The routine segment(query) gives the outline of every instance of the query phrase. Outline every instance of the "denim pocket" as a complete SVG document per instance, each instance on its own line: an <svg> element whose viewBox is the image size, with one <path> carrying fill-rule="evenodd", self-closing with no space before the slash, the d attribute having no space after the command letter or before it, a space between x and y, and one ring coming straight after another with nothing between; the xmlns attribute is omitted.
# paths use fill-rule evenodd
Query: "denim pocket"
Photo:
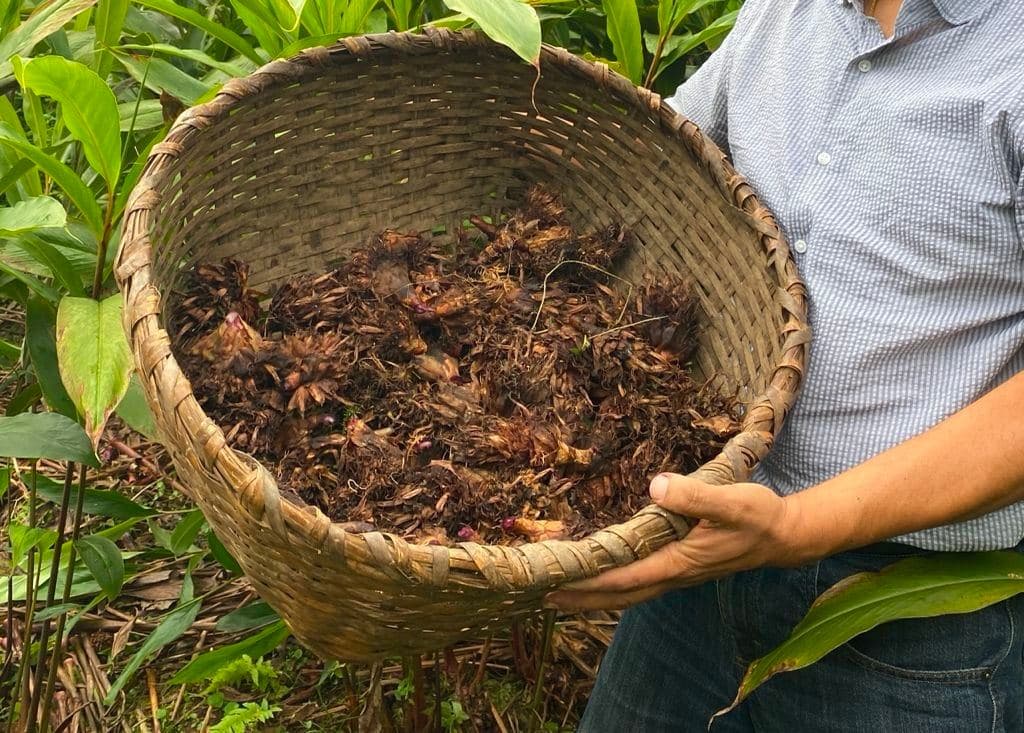
<svg viewBox="0 0 1024 733"><path fill-rule="evenodd" d="M1014 634L1014 624L1007 604L1002 602L971 613L946 615L929 618L905 619L885 623L854 638L839 650L855 663L891 677L942 683L953 683L989 679L996 668L1006 657L1011 647ZM818 564L814 590L820 594L842 579L859 572L879 570L903 558L898 555L878 555L848 552L823 560Z"/></svg>

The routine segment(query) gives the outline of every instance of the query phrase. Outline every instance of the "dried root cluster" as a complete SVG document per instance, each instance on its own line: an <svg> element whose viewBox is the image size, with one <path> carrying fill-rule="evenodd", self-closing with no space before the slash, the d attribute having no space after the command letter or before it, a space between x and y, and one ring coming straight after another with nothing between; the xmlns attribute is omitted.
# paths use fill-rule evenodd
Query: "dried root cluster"
<svg viewBox="0 0 1024 733"><path fill-rule="evenodd" d="M297 277L279 286L268 302L247 285L247 264L234 260L196 266L188 279L173 324L177 353L206 412L226 430L230 444L275 468L281 488L293 499L312 503L353 531L387 530L422 543L473 541L505 544L579 536L629 516L646 503L648 479L661 470L690 470L714 455L736 427L730 401L693 381L686 367L695 347L696 302L688 283L677 277L628 285L610 273L631 240L620 226L581 234L571 227L559 196L535 186L520 209L494 225L477 217L456 247L444 247L414 233L382 232L333 272Z"/></svg>

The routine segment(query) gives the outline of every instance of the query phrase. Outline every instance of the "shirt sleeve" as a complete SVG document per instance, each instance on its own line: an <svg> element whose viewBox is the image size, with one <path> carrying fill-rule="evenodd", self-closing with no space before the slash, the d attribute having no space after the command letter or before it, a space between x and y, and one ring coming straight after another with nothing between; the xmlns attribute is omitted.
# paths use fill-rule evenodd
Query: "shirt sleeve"
<svg viewBox="0 0 1024 733"><path fill-rule="evenodd" d="M719 47L692 76L679 86L673 95L665 100L670 107L692 121L723 150L728 151L728 83L736 42L744 32L756 4L755 0L747 0L741 8L733 28Z"/></svg>

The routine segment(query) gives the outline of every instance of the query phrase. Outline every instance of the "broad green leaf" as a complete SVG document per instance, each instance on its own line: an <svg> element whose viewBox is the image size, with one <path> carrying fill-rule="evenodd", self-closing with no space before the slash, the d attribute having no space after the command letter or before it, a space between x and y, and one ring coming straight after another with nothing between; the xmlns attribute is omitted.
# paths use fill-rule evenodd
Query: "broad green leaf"
<svg viewBox="0 0 1024 733"><path fill-rule="evenodd" d="M58 368L55 335L56 310L48 303L35 295L29 298L26 310L26 337L25 341L35 374L40 386L43 398L49 409L72 419L77 418L77 411L61 380Z"/></svg>
<svg viewBox="0 0 1024 733"><path fill-rule="evenodd" d="M18 154L32 161L64 191L73 204L77 207L96 236L103 232L103 215L93 194L78 175L68 166L25 140L23 133L16 132L4 123L0 123L0 143Z"/></svg>
<svg viewBox="0 0 1024 733"><path fill-rule="evenodd" d="M371 13L378 3L377 0L349 0L348 6L346 7L339 30L341 35L346 36L355 34L365 32L367 22Z"/></svg>
<svg viewBox="0 0 1024 733"><path fill-rule="evenodd" d="M7 207L0 207L0 236L7 236L44 227L63 227L66 222L66 213L62 205L54 198L47 196L37 196Z"/></svg>
<svg viewBox="0 0 1024 733"><path fill-rule="evenodd" d="M37 277L27 273L21 268L8 263L6 257L6 252L0 248L0 273L6 274L24 284L29 290L50 302L55 303L60 299L61 295L58 291L41 281Z"/></svg>
<svg viewBox="0 0 1024 733"><path fill-rule="evenodd" d="M19 360L21 355L21 346L0 338L0 365L9 366L13 364Z"/></svg>
<svg viewBox="0 0 1024 733"><path fill-rule="evenodd" d="M8 400L4 414L8 416L13 416L21 413L28 412L38 403L42 396L42 393L38 383L33 381L17 392Z"/></svg>
<svg viewBox="0 0 1024 733"><path fill-rule="evenodd" d="M141 51L155 53L160 53L190 60L220 71L232 77L239 77L247 75L251 69L234 63L216 60L205 53L196 49L181 48L167 44L156 43L148 45L132 44L126 44L119 47L120 51Z"/></svg>
<svg viewBox="0 0 1024 733"><path fill-rule="evenodd" d="M139 382L137 374L133 373L131 377L129 387L121 401L115 410L116 414L130 427L151 440L157 440L158 436L154 419Z"/></svg>
<svg viewBox="0 0 1024 733"><path fill-rule="evenodd" d="M80 462L95 467L99 465L88 436L79 424L60 414L49 413L24 413L14 416L0 416L0 456L29 459L46 458L51 460Z"/></svg>
<svg viewBox="0 0 1024 733"><path fill-rule="evenodd" d="M60 29L72 19L95 4L96 0L56 0L50 3L42 2L37 5L28 18L0 42L0 78L9 77L12 72L8 59L17 54L28 53L41 41Z"/></svg>
<svg viewBox="0 0 1024 733"><path fill-rule="evenodd" d="M101 301L85 298L64 297L58 308L56 323L56 338L59 369L64 385L84 420L86 432L96 446L108 418L127 390L132 368L132 359L121 325L122 298L119 293Z"/></svg>
<svg viewBox="0 0 1024 733"><path fill-rule="evenodd" d="M608 35L612 42L616 56L624 73L633 83L638 84L642 81L644 66L643 48L638 9L636 0L602 0L606 18Z"/></svg>
<svg viewBox="0 0 1024 733"><path fill-rule="evenodd" d="M273 57L277 57L283 45L292 39L292 35L286 31L267 0L230 0L232 6L239 18L258 40L262 49Z"/></svg>
<svg viewBox="0 0 1024 733"><path fill-rule="evenodd" d="M158 99L146 99L138 103L134 101L118 104L120 130L124 132L131 130L136 132L149 130L161 127L164 123L162 107Z"/></svg>
<svg viewBox="0 0 1024 733"><path fill-rule="evenodd" d="M106 79L111 70L112 58L109 50L119 43L129 5L129 0L99 0L96 7L95 20L95 46L96 52L94 60L98 76L102 79Z"/></svg>
<svg viewBox="0 0 1024 733"><path fill-rule="evenodd" d="M1015 552L997 551L973 553L941 553L937 556L912 558L898 562L877 573L859 573L841 581L821 595L785 642L749 666L732 706L716 714L721 715L734 708L774 674L806 667L856 636L881 624L899 619L932 617L947 614L968 613L1001 601L1024 591L1024 556Z"/></svg>
<svg viewBox="0 0 1024 733"><path fill-rule="evenodd" d="M56 540L57 531L39 527L30 527L17 523L9 523L8 528L11 545L11 567L18 567L27 555L30 549L42 545L51 547Z"/></svg>
<svg viewBox="0 0 1024 733"><path fill-rule="evenodd" d="M445 5L454 11L470 17L492 39L510 48L523 59L534 65L538 65L541 43L541 26L536 11L530 6L519 0L445 0Z"/></svg>
<svg viewBox="0 0 1024 733"><path fill-rule="evenodd" d="M257 64L263 64L266 60L240 36L224 26L191 9L177 4L171 0L138 0L139 5L150 8L171 17L176 18L192 25L204 31L210 36L217 39Z"/></svg>
<svg viewBox="0 0 1024 733"><path fill-rule="evenodd" d="M264 601L255 601L221 617L216 624L216 630L225 633L233 633L263 627L280 619L279 615Z"/></svg>
<svg viewBox="0 0 1024 733"><path fill-rule="evenodd" d="M383 0L394 22L396 30L401 31L405 31L410 29L414 25L413 12L416 8L417 4L416 0Z"/></svg>
<svg viewBox="0 0 1024 733"><path fill-rule="evenodd" d="M190 662L170 679L169 684L183 684L202 681L211 678L221 668L247 654L254 659L270 652L280 645L291 633L283 621L279 620L266 629L240 642L203 653Z"/></svg>
<svg viewBox="0 0 1024 733"><path fill-rule="evenodd" d="M157 93L165 91L189 106L195 104L199 98L208 93L213 86L191 76L163 59L152 57L144 59L136 56L122 53L115 53L116 58L137 82L144 83L147 88Z"/></svg>
<svg viewBox="0 0 1024 733"><path fill-rule="evenodd" d="M9 189L24 180L35 168L35 164L26 159L16 159L12 162L8 160L10 153L4 150L0 152L4 160L1 164L6 170L0 178L0 194L6 194ZM17 196L8 196L8 201L13 203L24 198Z"/></svg>
<svg viewBox="0 0 1024 733"><path fill-rule="evenodd" d="M103 490L86 488L83 500L83 511L87 514L104 516L116 519L127 519L147 517L156 514L155 510L137 503L126 496L114 490ZM62 500L62 483L40 476L37 485L37 494L41 499L57 504ZM79 489L74 485L71 489L71 504L76 505Z"/></svg>
<svg viewBox="0 0 1024 733"><path fill-rule="evenodd" d="M123 687L145 661L163 647L179 638L191 626L198 614L201 604L201 599L193 599L193 583L190 573L185 578L180 599L175 609L167 615L147 638L112 685L104 701L104 705L112 705Z"/></svg>
<svg viewBox="0 0 1024 733"><path fill-rule="evenodd" d="M56 56L35 57L24 66L24 81L35 93L53 98L60 103L63 121L74 138L80 141L87 159L92 167L105 179L111 192L116 187L120 173L121 159L119 123L116 99L106 83L93 71L82 64Z"/></svg>
<svg viewBox="0 0 1024 733"><path fill-rule="evenodd" d="M77 549L82 559L109 600L113 601L121 591L125 577L125 569L120 549L111 540L99 535L89 535L79 539L76 544Z"/></svg>
<svg viewBox="0 0 1024 733"><path fill-rule="evenodd" d="M13 72L22 90L22 110L27 126L32 133L33 141L37 146L45 149L48 145L49 131L49 126L38 97L31 89L26 82L24 74L24 62L19 56L15 56L10 59Z"/></svg>
<svg viewBox="0 0 1024 733"><path fill-rule="evenodd" d="M81 608L80 604L68 603L66 604L58 604L41 609L34 613L33 617L36 622L42 621L49 618L53 618L62 614L75 611Z"/></svg>
<svg viewBox="0 0 1024 733"><path fill-rule="evenodd" d="M738 11L733 11L720 16L702 30L694 35L689 33L673 36L668 39L663 49L663 55L653 77L657 78L666 69L686 54L702 45L706 45L710 47L714 40L720 38L729 32L735 22ZM647 46L652 52L657 43L657 37L653 34L646 34L645 41Z"/></svg>
<svg viewBox="0 0 1024 733"><path fill-rule="evenodd" d="M658 7L658 23L660 33L669 36L673 34L684 19L695 12L718 0L659 0Z"/></svg>
<svg viewBox="0 0 1024 733"><path fill-rule="evenodd" d="M34 171L35 164L18 156L12 151L6 148L0 148L0 162L7 170L4 175L5 180L12 169L19 164L23 167L26 162L33 167L18 178L18 191L21 197L38 196L43 194L38 172ZM23 130L21 120L7 96L0 95L0 121L9 128L12 134L19 135L24 142L28 144L28 139ZM8 201L13 201L12 195L8 195Z"/></svg>
<svg viewBox="0 0 1024 733"><path fill-rule="evenodd" d="M172 531L170 538L170 550L176 555L182 554L188 550L206 521L200 509L196 509L183 516Z"/></svg>
<svg viewBox="0 0 1024 733"><path fill-rule="evenodd" d="M230 553L213 531L211 530L206 533L207 540L211 553L220 564L233 575L238 576L243 574L242 568L234 557Z"/></svg>
<svg viewBox="0 0 1024 733"><path fill-rule="evenodd" d="M73 264L60 250L32 234L26 232L21 235L15 249L21 250L46 269L50 275L66 289L71 296L84 296L85 292L81 277L77 273Z"/></svg>
<svg viewBox="0 0 1024 733"><path fill-rule="evenodd" d="M3 499L9 489L10 477L10 467L0 467L0 499Z"/></svg>

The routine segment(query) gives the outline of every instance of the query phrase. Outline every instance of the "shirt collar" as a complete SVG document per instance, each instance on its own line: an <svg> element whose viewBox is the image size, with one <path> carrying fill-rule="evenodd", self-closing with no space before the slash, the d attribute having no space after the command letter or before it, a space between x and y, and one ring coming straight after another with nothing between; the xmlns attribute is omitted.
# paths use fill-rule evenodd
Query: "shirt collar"
<svg viewBox="0 0 1024 733"><path fill-rule="evenodd" d="M954 25L964 24L980 16L991 4L993 0L933 0L936 7L945 20Z"/></svg>

